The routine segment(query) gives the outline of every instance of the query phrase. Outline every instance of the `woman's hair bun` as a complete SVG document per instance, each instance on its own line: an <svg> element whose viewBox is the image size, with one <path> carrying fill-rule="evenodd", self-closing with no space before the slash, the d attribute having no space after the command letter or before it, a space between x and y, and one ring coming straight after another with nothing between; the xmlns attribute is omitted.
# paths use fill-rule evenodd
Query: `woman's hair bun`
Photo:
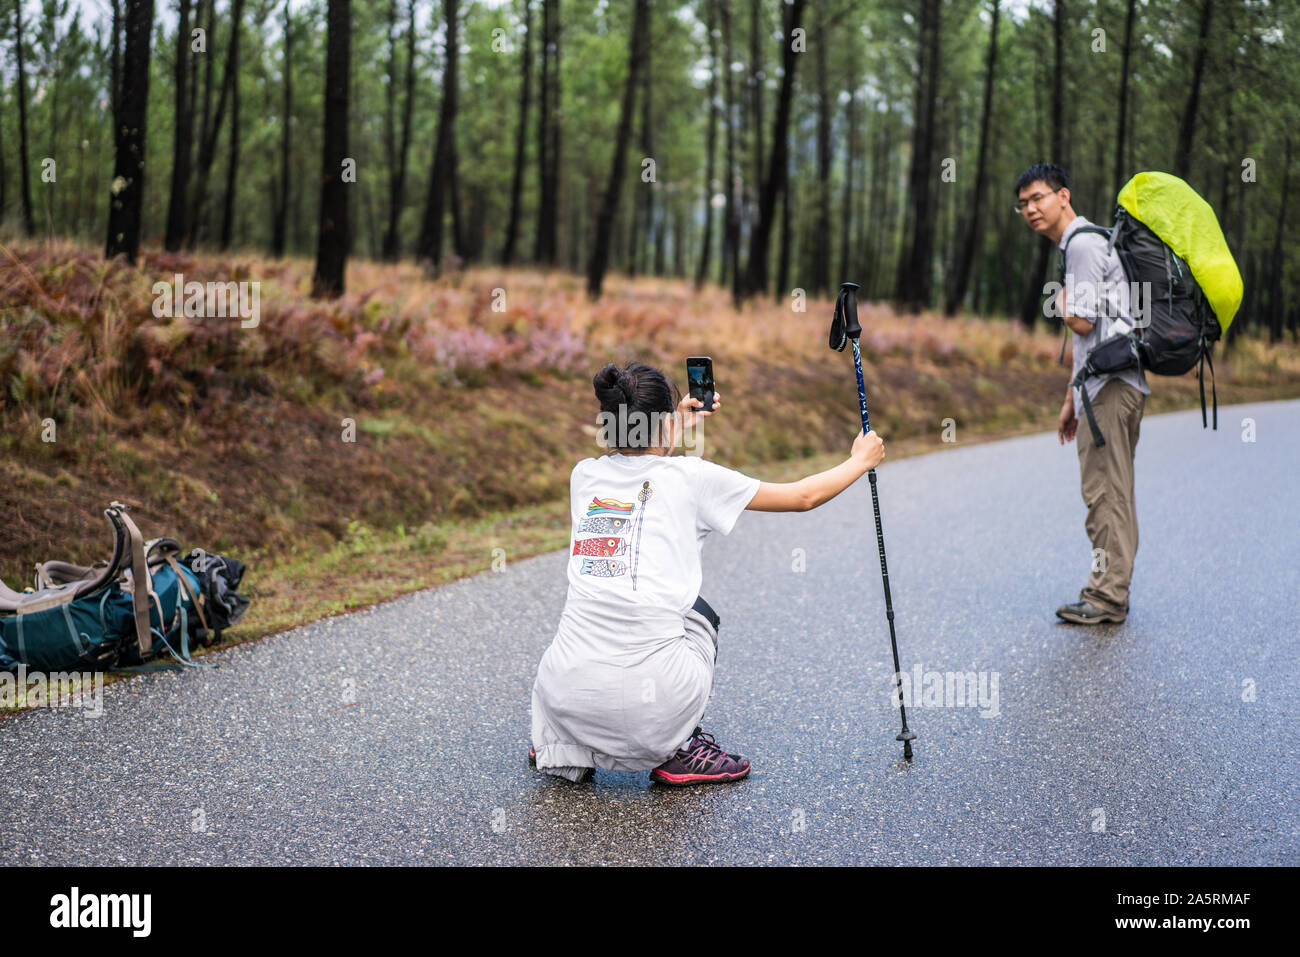
<svg viewBox="0 0 1300 957"><path fill-rule="evenodd" d="M622 389L623 373L614 363L608 363L593 377L593 384L598 398L604 399L605 395L609 394L611 390Z"/></svg>
<svg viewBox="0 0 1300 957"><path fill-rule="evenodd" d="M638 413L644 415L671 414L679 400L676 388L660 370L641 363L633 363L622 369L613 363L608 363L597 372L592 381L602 412L620 416L630 413Z"/></svg>

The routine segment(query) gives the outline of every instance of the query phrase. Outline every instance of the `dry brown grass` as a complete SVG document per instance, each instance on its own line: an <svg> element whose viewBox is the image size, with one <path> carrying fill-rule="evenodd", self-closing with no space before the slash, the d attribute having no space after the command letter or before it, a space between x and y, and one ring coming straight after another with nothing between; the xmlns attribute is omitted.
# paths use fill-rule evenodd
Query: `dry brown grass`
<svg viewBox="0 0 1300 957"><path fill-rule="evenodd" d="M412 264L351 263L346 296L327 304L307 298L313 264L304 260L269 261L254 255L169 254L147 249L139 269L102 261L98 250L66 243L0 246L0 506L0 576L21 585L32 562L54 557L83 562L102 558L107 542L101 510L112 498L132 503L145 534L165 534L249 561L251 588L267 583L265 620L255 604L250 631L376 597L358 584L367 568L413 563L408 585L479 568L457 537L482 523L536 515L538 548L560 534L551 525L574 462L596 452L590 376L607 361L652 363L684 385L684 356L711 354L726 410L704 426L708 457L769 477L805 467L777 463L846 453L859 424L851 360L825 348L832 301L814 298L799 312L787 301L760 300L735 311L725 290L660 279L610 276L600 302L588 302L581 277L532 269L471 268L434 281ZM1065 388L1057 334L1002 321L895 314L886 306L864 303L862 347L874 428L897 448L937 443L944 418L955 418L963 438L1051 428ZM197 281L259 281L261 316L257 329L242 329L236 320L155 319L152 283L178 273ZM1219 357L1219 394L1224 403L1300 394L1300 350L1244 338ZM1195 402L1196 380L1153 380L1152 411ZM342 442L344 418L355 420L357 442ZM57 425L57 442L40 441L47 418ZM278 568L301 582L286 591Z"/></svg>

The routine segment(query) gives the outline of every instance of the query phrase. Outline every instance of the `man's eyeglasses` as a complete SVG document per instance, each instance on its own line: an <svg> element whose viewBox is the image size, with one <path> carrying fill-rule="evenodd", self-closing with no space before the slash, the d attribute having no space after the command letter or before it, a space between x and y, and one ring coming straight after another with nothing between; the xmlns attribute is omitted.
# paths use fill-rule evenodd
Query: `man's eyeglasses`
<svg viewBox="0 0 1300 957"><path fill-rule="evenodd" d="M1037 193L1026 199L1018 200L1013 207L1013 211L1018 215L1023 215L1030 204L1036 207L1048 196L1060 190L1054 190L1048 193Z"/></svg>

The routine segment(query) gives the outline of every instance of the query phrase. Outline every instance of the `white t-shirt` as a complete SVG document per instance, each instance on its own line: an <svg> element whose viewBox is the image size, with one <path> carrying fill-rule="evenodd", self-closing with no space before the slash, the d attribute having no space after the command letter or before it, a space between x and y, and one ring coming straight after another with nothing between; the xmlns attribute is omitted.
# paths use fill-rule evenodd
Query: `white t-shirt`
<svg viewBox="0 0 1300 957"><path fill-rule="evenodd" d="M696 456L627 455L615 454L581 460L572 470L570 487L572 528L568 574L569 587L563 618L579 630L618 634L619 638L664 638L683 634L683 617L694 603L702 583L701 546L711 532L729 533L761 484L760 480Z"/></svg>

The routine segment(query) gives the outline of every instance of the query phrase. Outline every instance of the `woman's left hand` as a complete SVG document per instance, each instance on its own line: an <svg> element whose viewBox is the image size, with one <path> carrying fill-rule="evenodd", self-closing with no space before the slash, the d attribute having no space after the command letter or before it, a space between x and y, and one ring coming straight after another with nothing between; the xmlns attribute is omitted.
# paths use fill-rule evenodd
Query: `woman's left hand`
<svg viewBox="0 0 1300 957"><path fill-rule="evenodd" d="M688 394L682 399L678 406L677 410L681 416L684 429L691 429L699 418L711 416L719 410L721 402L719 393L713 392L713 410L704 410L702 401Z"/></svg>

